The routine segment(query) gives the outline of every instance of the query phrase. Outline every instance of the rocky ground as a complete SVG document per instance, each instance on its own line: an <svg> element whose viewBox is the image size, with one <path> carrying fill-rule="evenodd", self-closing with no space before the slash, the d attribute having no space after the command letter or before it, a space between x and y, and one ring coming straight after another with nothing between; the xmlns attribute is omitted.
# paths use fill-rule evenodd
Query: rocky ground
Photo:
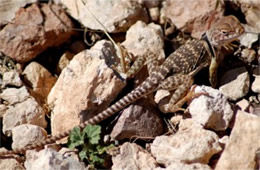
<svg viewBox="0 0 260 170"><path fill-rule="evenodd" d="M134 103L115 116L101 123L101 137L100 142L105 145L114 144L114 148L107 150L105 162L94 166L88 159L80 160L79 156L80 148L69 150L66 144L67 138L38 150L27 151L25 156L14 156L16 158L0 159L0 169L84 169L93 167L107 169L208 169L259 169L260 157L260 47L259 39L260 25L260 4L258 0L239 0L235 1L207 0L132 0L111 0L101 1L85 0L85 4L80 0L71 1L67 0L57 0L53 2L42 2L13 0L0 2L0 83L1 87L0 100L1 135L0 146L2 150L20 148L72 128L97 114L129 92L147 77L147 71L145 67L133 78L124 82L112 65L118 65L118 51L105 34L99 30L104 30L103 25L114 41L120 44L134 59L140 56L155 55L161 61L189 39L194 38L198 39L207 30L210 23L225 15L235 15L241 22L245 28L246 32L232 50L224 50L220 53L225 55L218 70L218 84L216 88L209 87L208 70L204 69L195 76L196 91L209 94L199 96L184 106L186 112L162 113L163 99L171 94L166 91L160 91Z"/></svg>

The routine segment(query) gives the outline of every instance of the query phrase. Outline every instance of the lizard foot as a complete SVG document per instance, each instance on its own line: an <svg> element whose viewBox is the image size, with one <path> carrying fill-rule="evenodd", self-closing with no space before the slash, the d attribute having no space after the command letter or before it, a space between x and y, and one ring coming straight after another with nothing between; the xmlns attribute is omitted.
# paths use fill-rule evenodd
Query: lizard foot
<svg viewBox="0 0 260 170"><path fill-rule="evenodd" d="M206 92L200 92L196 93L195 90L195 89L197 86L198 85L193 85L187 94L184 98L187 98L186 101L189 105L191 103L193 99L200 97L201 95L208 96L210 95Z"/></svg>
<svg viewBox="0 0 260 170"><path fill-rule="evenodd" d="M191 88L184 97L181 98L175 105L171 107L170 111L172 112L176 112L180 111L184 113L187 113L188 112L188 108L184 109L184 108L181 107L186 103L190 104L192 100L201 96L202 95L208 96L210 95L206 92L202 92L196 93L195 91L195 87L196 89L197 85L193 85Z"/></svg>

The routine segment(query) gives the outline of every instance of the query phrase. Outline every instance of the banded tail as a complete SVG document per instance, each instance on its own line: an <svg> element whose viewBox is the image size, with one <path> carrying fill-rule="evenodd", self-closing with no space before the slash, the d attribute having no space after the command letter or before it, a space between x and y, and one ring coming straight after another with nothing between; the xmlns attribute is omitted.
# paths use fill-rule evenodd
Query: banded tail
<svg viewBox="0 0 260 170"><path fill-rule="evenodd" d="M156 89L157 86L159 81L154 81L154 79L147 78L142 84L122 98L114 104L92 118L82 123L79 126L82 130L86 125L91 124L97 124L113 115L127 106L146 95L152 92ZM73 129L71 129L54 136L48 138L43 141L33 144L27 146L23 148L0 152L0 158L3 157L7 156L11 154L23 154L26 152L24 151L35 149L41 147L45 145L54 143L59 140L68 136L72 130Z"/></svg>

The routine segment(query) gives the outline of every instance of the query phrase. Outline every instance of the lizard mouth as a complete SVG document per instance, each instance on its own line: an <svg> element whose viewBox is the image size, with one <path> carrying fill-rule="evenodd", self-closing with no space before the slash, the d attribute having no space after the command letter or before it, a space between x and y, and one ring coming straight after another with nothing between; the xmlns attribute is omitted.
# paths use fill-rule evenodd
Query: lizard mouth
<svg viewBox="0 0 260 170"><path fill-rule="evenodd" d="M231 37L224 40L218 42L219 45L222 46L228 45L233 42L235 41L239 41L239 37L241 36L234 36L236 37L229 36Z"/></svg>

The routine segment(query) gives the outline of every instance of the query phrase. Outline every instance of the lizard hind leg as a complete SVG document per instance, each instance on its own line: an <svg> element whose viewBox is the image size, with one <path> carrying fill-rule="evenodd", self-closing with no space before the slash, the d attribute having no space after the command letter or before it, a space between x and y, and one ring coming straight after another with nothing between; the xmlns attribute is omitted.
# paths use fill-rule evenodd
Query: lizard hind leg
<svg viewBox="0 0 260 170"><path fill-rule="evenodd" d="M202 95L208 96L210 95L206 92L202 92L198 93L195 92L196 85L193 85L190 89L190 91L189 89L184 97L183 97L175 104L171 107L171 111L174 112L180 111L187 112L188 109L183 109L182 106L186 103L188 103L189 104L193 99L198 97Z"/></svg>
<svg viewBox="0 0 260 170"><path fill-rule="evenodd" d="M181 107L191 98L191 97L193 93L189 93L189 89L192 85L193 84L193 80L192 76L188 75L180 74L176 74L174 75L169 77L163 81L159 87L159 89L169 90L170 91L174 90L174 92L169 96L160 100L158 104L161 111L165 113L171 112L184 111L186 110Z"/></svg>

